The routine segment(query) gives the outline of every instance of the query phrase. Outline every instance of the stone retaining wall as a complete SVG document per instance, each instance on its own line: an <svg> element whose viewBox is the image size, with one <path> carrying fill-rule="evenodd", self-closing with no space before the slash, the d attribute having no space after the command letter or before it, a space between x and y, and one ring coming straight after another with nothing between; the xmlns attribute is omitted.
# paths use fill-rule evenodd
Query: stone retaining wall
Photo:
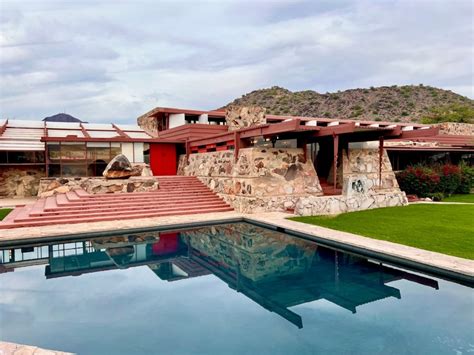
<svg viewBox="0 0 474 355"><path fill-rule="evenodd" d="M227 151L191 154L187 165L185 155L181 156L178 171L179 175L197 176L200 180L232 206L237 212L248 213L271 211L281 211L294 209L296 214L305 215L334 214L371 208L403 205L407 204L406 196L399 188L387 154L383 153L381 183L379 185L379 155L377 144L359 143L351 143L348 154L345 150L342 155L342 196L324 196L316 172L310 159L305 162L302 149L250 148L240 149L238 161L234 163L234 151Z"/></svg>
<svg viewBox="0 0 474 355"><path fill-rule="evenodd" d="M139 192L153 191L158 189L159 186L158 181L155 177L131 177L127 179L108 179L101 177L78 177L67 178L51 177L49 178L42 178L39 183L39 187L38 196L45 197L51 196L60 193L64 193L76 189L83 189L89 193L93 194L104 193L116 193Z"/></svg>
<svg viewBox="0 0 474 355"><path fill-rule="evenodd" d="M36 196L38 193L39 179L45 176L45 170L44 166L34 166L28 167L24 167L2 167L0 171L0 197L9 197L18 198Z"/></svg>
<svg viewBox="0 0 474 355"><path fill-rule="evenodd" d="M189 155L189 164L185 165L185 156L181 156L178 172L181 175L196 176L206 185L234 207L236 211L245 213L269 211L282 211L289 208L294 208L299 197L311 195L322 195L322 190L311 160L305 161L302 149L250 148L240 149L238 161L234 163L234 151L213 152L193 154Z"/></svg>
<svg viewBox="0 0 474 355"><path fill-rule="evenodd" d="M400 190L387 153L385 150L382 159L381 181L379 181L379 152L377 148L378 143L351 143L349 147L349 153L344 150L342 154L343 162L343 188L342 195L337 196L311 197L300 198L296 204L295 213L302 216L337 214L354 211L376 208L398 206L406 205L408 202L405 193Z"/></svg>
<svg viewBox="0 0 474 355"><path fill-rule="evenodd" d="M474 124L464 123L444 122L436 125L440 127L440 134L459 135L470 136L474 136Z"/></svg>

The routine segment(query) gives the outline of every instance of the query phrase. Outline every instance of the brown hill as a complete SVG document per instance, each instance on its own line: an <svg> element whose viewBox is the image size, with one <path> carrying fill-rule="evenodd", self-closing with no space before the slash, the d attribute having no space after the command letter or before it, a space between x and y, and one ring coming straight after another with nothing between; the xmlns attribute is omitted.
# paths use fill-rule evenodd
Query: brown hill
<svg viewBox="0 0 474 355"><path fill-rule="evenodd" d="M246 94L227 105L261 106L266 108L268 113L273 114L318 117L343 118L384 121L416 122L430 115L434 110L446 107L466 107L469 112L474 112L474 101L468 98L449 91L428 86L418 85L420 86L410 86L372 87L368 89L354 89L323 94L310 90L295 92L279 87L275 87L258 90Z"/></svg>

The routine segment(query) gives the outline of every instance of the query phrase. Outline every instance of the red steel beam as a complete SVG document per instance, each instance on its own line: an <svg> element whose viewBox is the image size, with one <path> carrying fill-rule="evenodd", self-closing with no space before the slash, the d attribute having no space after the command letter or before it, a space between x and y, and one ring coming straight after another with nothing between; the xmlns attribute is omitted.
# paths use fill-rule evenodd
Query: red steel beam
<svg viewBox="0 0 474 355"><path fill-rule="evenodd" d="M439 131L439 127L431 127L427 129L415 129L407 131L403 131L402 129L402 132L399 138L402 139L414 138L421 137L425 137L434 136L438 135Z"/></svg>

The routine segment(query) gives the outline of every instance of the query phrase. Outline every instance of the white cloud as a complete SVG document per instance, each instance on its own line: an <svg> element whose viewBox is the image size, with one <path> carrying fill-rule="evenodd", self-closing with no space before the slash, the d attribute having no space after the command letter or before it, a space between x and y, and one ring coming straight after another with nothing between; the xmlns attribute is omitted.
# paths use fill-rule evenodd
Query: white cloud
<svg viewBox="0 0 474 355"><path fill-rule="evenodd" d="M369 86L422 83L448 89L472 97L472 80L473 6L470 1L407 1L385 2L361 1L314 2L310 1L210 1L206 2L164 1L24 2L0 1L0 115L8 117L38 118L64 110L78 117L94 121L132 121L142 113L158 105L209 109L219 107L249 91L278 84L293 90L313 89L322 92Z"/></svg>

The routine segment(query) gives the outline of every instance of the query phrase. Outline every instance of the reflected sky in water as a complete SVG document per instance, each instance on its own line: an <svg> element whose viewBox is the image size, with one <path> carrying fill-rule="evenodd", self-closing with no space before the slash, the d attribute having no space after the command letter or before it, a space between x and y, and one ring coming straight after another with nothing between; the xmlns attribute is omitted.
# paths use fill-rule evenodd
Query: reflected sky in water
<svg viewBox="0 0 474 355"><path fill-rule="evenodd" d="M218 354L309 354L313 353L392 354L441 354L466 353L474 351L474 294L471 288L369 260L359 256L342 253L276 232L244 224L233 224L169 233L148 233L64 244L54 244L33 248L1 251L0 298L0 339L82 354L186 354L195 353Z"/></svg>

